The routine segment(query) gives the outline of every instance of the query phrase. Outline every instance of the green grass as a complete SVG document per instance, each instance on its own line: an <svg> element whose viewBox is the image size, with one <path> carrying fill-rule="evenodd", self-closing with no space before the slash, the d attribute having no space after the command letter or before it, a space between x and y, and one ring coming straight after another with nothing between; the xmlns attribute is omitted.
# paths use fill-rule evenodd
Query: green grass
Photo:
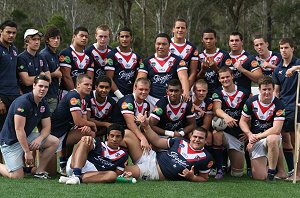
<svg viewBox="0 0 300 198"><path fill-rule="evenodd" d="M300 182L296 184L292 184L291 182L281 181L278 180L271 183L264 181L255 181L245 176L241 178L234 178L226 175L223 180L217 181L212 178L207 183L195 183L184 181L139 181L135 184L118 183L112 184L86 184L71 186L58 183L58 178L48 180L44 180L30 177L18 180L14 180L0 177L0 197L17 197L21 198L26 197L99 197L170 197L174 198L179 197L218 197L249 197L253 198L264 197L298 197L300 193Z"/></svg>

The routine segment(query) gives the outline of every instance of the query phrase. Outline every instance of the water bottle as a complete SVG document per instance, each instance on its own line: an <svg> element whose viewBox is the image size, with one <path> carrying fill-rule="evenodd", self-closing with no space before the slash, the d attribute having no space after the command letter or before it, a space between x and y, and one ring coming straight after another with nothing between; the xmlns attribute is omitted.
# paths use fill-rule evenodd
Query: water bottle
<svg viewBox="0 0 300 198"><path fill-rule="evenodd" d="M126 177L118 176L116 181L119 183L135 183L138 181L136 179L132 177L127 177L129 178Z"/></svg>

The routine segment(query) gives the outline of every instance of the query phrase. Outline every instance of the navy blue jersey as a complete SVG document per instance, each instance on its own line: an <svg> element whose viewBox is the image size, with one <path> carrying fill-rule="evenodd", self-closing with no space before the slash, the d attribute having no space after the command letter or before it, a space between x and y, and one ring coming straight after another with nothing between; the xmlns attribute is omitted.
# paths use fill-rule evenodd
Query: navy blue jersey
<svg viewBox="0 0 300 198"><path fill-rule="evenodd" d="M123 116L125 114L131 114L135 116L137 116L139 113L144 114L146 111L149 112L150 108L149 102L145 101L141 104L138 104L135 100L135 98L133 94L131 94L124 97L119 100L116 106L117 107L113 109L112 116L112 122L120 124L126 128L127 128L127 126L125 120Z"/></svg>
<svg viewBox="0 0 300 198"><path fill-rule="evenodd" d="M217 64L218 68L220 68L224 66L230 66L231 64L231 59L228 52L221 50L218 48L217 48L215 53L211 54L208 54L205 49L202 53L199 54L199 65L201 68L201 62L207 62L209 63L213 61ZM220 87L221 85L218 79L218 73L212 69L210 68L209 67L206 71L203 79L207 82L208 86L208 96L210 96L211 97L216 88ZM202 68L198 69L201 70L201 69Z"/></svg>
<svg viewBox="0 0 300 198"><path fill-rule="evenodd" d="M280 121L284 121L285 119L285 112L284 105L278 98L274 97L273 98L270 104L263 104L259 99L259 95L255 95L247 100L245 105L244 105L242 114L246 117L251 119L251 129L250 127L251 132L255 134L264 132L266 130L272 127L273 125L273 121L279 120Z"/></svg>
<svg viewBox="0 0 300 198"><path fill-rule="evenodd" d="M105 102L104 102L101 104L96 101L96 90L94 90L94 92L93 90L88 98L87 96L87 111L90 111L91 113L91 118L95 119L99 121L106 121L111 120L112 113L112 109L115 108L116 104L115 100L112 97L108 96L106 98Z"/></svg>
<svg viewBox="0 0 300 198"><path fill-rule="evenodd" d="M177 73L182 70L187 70L186 62L179 57L175 55L170 53L167 57L162 59L157 57L156 54L148 58L143 61L143 64L140 65L139 72L143 72L147 74L147 78L150 79L151 83L150 95L156 98L161 98L165 96L166 95L166 91L167 85L170 80L174 78L178 78L178 77Z"/></svg>
<svg viewBox="0 0 300 198"><path fill-rule="evenodd" d="M45 60L48 66L50 73L55 72L59 66L59 58L58 53L54 52L47 46L42 50L41 50L40 54ZM57 98L59 87L59 79L57 78L51 78L52 81L49 87L46 97L49 98Z"/></svg>
<svg viewBox="0 0 300 198"><path fill-rule="evenodd" d="M251 80L246 76L242 73L235 69L233 65L236 61L238 61L242 62L242 67L251 72L252 72L260 68L257 61L255 57L251 55L247 52L243 50L241 54L239 55L233 55L230 53L231 60L232 62L232 66L229 67L233 70L234 76L234 80L236 84L243 87L249 91L250 93L251 91Z"/></svg>
<svg viewBox="0 0 300 198"><path fill-rule="evenodd" d="M233 118L239 121L240 119L243 107L247 99L249 98L250 92L244 88L240 86L235 86L235 92L233 93L228 93L221 87L216 90L212 97L214 102L216 101L221 102L221 109L227 114ZM242 132L239 126L232 128L228 127L223 131L227 133L237 138L239 138L239 136Z"/></svg>
<svg viewBox="0 0 300 198"><path fill-rule="evenodd" d="M92 59L94 63L94 79L93 81L94 83L99 76L104 76L105 74L105 62L107 53L112 50L109 47L104 50L99 50L96 48L96 44L94 44L85 49L86 54L90 56Z"/></svg>
<svg viewBox="0 0 300 198"><path fill-rule="evenodd" d="M185 102L181 102L177 105L171 105L169 102L168 96L165 96L156 103L150 116L154 118L159 121L157 126L165 130L175 131L179 131L184 128L187 124L187 119L189 118L193 118L196 116L195 115L192 111L192 103L191 101Z"/></svg>
<svg viewBox="0 0 300 198"><path fill-rule="evenodd" d="M114 75L113 80L120 91L123 95L133 94L133 87L137 74L138 69L140 64L142 61L139 55L136 53L132 51L128 53L121 52L121 50L117 47L109 52L107 55L107 63L105 69L107 71L114 71Z"/></svg>
<svg viewBox="0 0 300 198"><path fill-rule="evenodd" d="M17 81L17 53L17 49L14 45L10 45L9 48L5 47L0 41L0 85L1 83L0 90L0 94L6 95L9 96L19 96L19 89Z"/></svg>
<svg viewBox="0 0 300 198"><path fill-rule="evenodd" d="M170 44L170 52L178 56L183 59L188 67L189 68L190 63L193 59L193 61L198 61L198 52L195 45L193 44L189 41L185 41L185 43L181 44L174 43L174 39L172 37L172 41Z"/></svg>
<svg viewBox="0 0 300 198"><path fill-rule="evenodd" d="M40 103L37 106L34 100L34 97L32 92L28 93L23 95L14 100L11 105L8 111L8 112L4 125L0 134L1 145L5 144L7 145L11 145L17 142L18 142L15 129L14 116L17 115L21 116L27 119L26 120L26 121L24 129L27 137L29 136L35 127L39 124L42 119L49 118L50 116L50 110L48 104L45 99L42 99Z"/></svg>
<svg viewBox="0 0 300 198"><path fill-rule="evenodd" d="M82 115L84 115L88 112L86 112L87 105L85 100L80 98L80 94L75 90L71 90L73 91L70 91L62 98L58 104L57 108L56 108L51 117L51 134L59 138L70 131L70 130L74 125L73 117L72 116L71 112L76 111L80 111Z"/></svg>
<svg viewBox="0 0 300 198"><path fill-rule="evenodd" d="M89 71L94 72L94 64L91 58L85 53L80 53L75 51L73 46L69 46L69 47L60 52L60 53L59 57L60 67L66 67L71 69L70 74L74 84L74 87L76 84L76 78L81 74L86 74L88 70ZM67 90L63 82L59 85L62 90Z"/></svg>
<svg viewBox="0 0 300 198"><path fill-rule="evenodd" d="M205 113L201 118L201 116L197 110L193 110L195 108L192 108L192 111L195 113L196 125L198 126L202 126L203 124L203 119L206 114L208 114L212 115L213 113L213 103L212 99L207 97L207 99L206 97L198 107L199 108L206 112ZM192 100L194 103L194 97L193 95Z"/></svg>
<svg viewBox="0 0 300 198"><path fill-rule="evenodd" d="M288 66L283 66L283 61L281 61L275 69L272 77L275 83L275 84L280 86L280 100L285 104L285 108L287 112L293 112L295 111L296 95L298 76L297 72L296 72L290 77L286 77L286 71L290 68L296 65L300 65L300 59L297 59L294 57L291 62Z"/></svg>
<svg viewBox="0 0 300 198"><path fill-rule="evenodd" d="M95 164L94 165L98 171L115 171L117 170L124 171L125 167L127 164L128 158L128 154L126 150L120 148L115 150L107 146L105 142L101 142L100 138L96 138L95 140L94 138L94 149L88 153L88 155L87 160L93 164Z"/></svg>
<svg viewBox="0 0 300 198"><path fill-rule="evenodd" d="M198 175L201 173L209 173L210 169L213 164L213 159L211 155L203 148L199 150L194 150L187 141L181 138L169 138L168 140L169 150L167 151L157 153L157 161L162 172L166 179L171 180L183 180L186 179L178 175L180 173L185 169L189 169L190 170L193 165L194 167L194 175Z"/></svg>
<svg viewBox="0 0 300 198"><path fill-rule="evenodd" d="M34 56L30 54L26 49L25 51L18 55L17 62L17 67L18 73L23 72L25 72L29 74L27 75L31 77L34 76L38 76L41 72L45 72L49 71L49 69L46 60L39 54L37 52L35 56ZM24 85L21 80L20 83L20 87L23 93L27 93L32 91L33 88L32 85L28 86Z"/></svg>
<svg viewBox="0 0 300 198"><path fill-rule="evenodd" d="M265 60L260 58L257 54L256 59L258 61L258 65L259 65L264 75L272 77L272 72L273 74L274 69L270 68L264 68L264 64L265 62L270 64L276 66L281 62L282 58L280 54L281 53L277 53L275 52L269 51L269 57L266 59Z"/></svg>

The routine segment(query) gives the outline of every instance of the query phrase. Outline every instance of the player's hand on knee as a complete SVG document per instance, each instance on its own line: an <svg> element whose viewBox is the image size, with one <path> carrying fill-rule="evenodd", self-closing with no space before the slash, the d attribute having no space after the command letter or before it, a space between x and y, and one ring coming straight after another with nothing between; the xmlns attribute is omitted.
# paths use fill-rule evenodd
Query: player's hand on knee
<svg viewBox="0 0 300 198"><path fill-rule="evenodd" d="M90 146L93 142L94 140L94 138L90 136L83 136L81 139L81 141Z"/></svg>
<svg viewBox="0 0 300 198"><path fill-rule="evenodd" d="M248 143L247 146L247 150L249 153L252 152L253 148L253 144L252 143Z"/></svg>

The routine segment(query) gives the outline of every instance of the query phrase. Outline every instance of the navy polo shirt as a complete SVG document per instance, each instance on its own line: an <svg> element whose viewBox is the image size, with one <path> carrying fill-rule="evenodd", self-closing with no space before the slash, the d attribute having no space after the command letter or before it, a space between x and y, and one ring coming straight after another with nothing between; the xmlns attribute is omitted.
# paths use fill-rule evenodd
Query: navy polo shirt
<svg viewBox="0 0 300 198"><path fill-rule="evenodd" d="M16 135L14 119L14 115L19 115L26 118L25 129L26 136L28 137L33 130L39 123L42 119L50 117L50 110L48 104L44 98L37 106L34 100L33 93L31 92L21 96L14 100L9 109L4 125L0 134L0 137L1 145L5 144L7 145L11 145L19 141L18 140L16 136Z"/></svg>
<svg viewBox="0 0 300 198"><path fill-rule="evenodd" d="M46 47L42 50L41 50L40 54L45 60L48 66L50 73L54 72L59 66L59 57L58 53L53 52L48 46L44 46ZM57 78L52 78L52 82L50 85L48 92L46 96L48 98L57 98L57 96L59 88L59 79Z"/></svg>
<svg viewBox="0 0 300 198"><path fill-rule="evenodd" d="M18 55L17 62L17 69L18 73L23 72L27 72L29 76L36 76L40 74L41 72L45 72L49 71L48 66L44 58L38 53L34 56L30 54L26 49L25 51ZM25 86L20 80L20 87L23 93L27 93L32 91L32 85L28 86Z"/></svg>
<svg viewBox="0 0 300 198"><path fill-rule="evenodd" d="M19 88L17 82L16 70L17 68L17 49L14 45L10 45L8 49L0 42L0 85L1 83L0 90L0 94L6 95L9 96L18 96L19 94Z"/></svg>

